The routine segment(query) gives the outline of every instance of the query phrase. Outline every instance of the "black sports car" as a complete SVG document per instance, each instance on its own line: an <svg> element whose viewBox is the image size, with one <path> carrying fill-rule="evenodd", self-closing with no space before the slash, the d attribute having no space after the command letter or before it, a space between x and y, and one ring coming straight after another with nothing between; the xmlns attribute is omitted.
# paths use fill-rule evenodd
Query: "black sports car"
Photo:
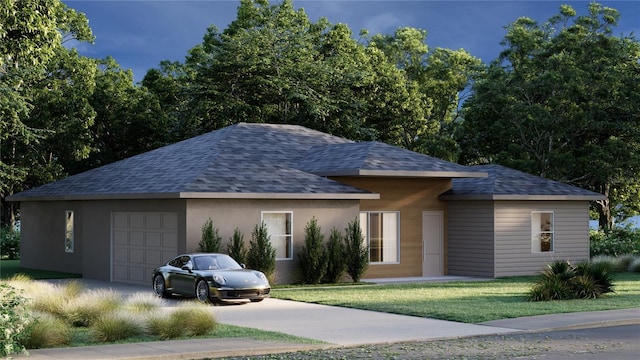
<svg viewBox="0 0 640 360"><path fill-rule="evenodd" d="M175 294L196 298L203 303L215 300L230 300L247 299L253 302L259 302L270 295L270 285L265 275L259 271L246 269L229 256L224 254L210 253L196 253L179 255L164 265L157 268L153 271L152 279L153 289L158 296L165 297Z"/></svg>

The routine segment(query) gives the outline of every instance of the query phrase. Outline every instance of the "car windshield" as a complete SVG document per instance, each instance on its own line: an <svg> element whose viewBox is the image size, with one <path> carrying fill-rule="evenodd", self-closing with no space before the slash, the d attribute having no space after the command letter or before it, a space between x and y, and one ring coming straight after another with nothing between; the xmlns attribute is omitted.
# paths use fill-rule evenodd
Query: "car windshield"
<svg viewBox="0 0 640 360"><path fill-rule="evenodd" d="M220 254L221 255L206 255L198 256L194 258L195 264L196 269L205 270L238 269L242 268L234 259L229 256Z"/></svg>

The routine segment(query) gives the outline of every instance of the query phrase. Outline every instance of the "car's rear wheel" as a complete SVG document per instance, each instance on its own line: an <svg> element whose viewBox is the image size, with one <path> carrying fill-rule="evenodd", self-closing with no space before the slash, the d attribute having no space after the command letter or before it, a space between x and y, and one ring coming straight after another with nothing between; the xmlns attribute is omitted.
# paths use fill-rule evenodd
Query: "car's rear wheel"
<svg viewBox="0 0 640 360"><path fill-rule="evenodd" d="M169 295L166 290L166 286L165 281L162 275L157 275L154 277L153 284L154 291L158 297L168 297Z"/></svg>
<svg viewBox="0 0 640 360"><path fill-rule="evenodd" d="M198 301L205 303L211 302L210 297L209 286L205 280L199 280L196 285L196 297Z"/></svg>

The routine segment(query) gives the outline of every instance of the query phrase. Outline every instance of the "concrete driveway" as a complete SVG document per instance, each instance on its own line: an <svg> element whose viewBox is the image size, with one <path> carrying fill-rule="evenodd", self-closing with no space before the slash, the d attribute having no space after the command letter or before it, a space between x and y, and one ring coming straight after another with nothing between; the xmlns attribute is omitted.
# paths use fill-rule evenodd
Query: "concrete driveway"
<svg viewBox="0 0 640 360"><path fill-rule="evenodd" d="M246 303L211 306L212 311L217 320L221 323L283 333L318 340L337 345L353 345L446 338L508 333L518 331L511 328L463 323L353 309L269 298L259 303ZM111 289L119 292L125 296L130 296L137 293L152 293L151 284L147 287L115 283L86 279L77 279L90 289ZM185 300L178 298L166 300L168 306L172 307Z"/></svg>

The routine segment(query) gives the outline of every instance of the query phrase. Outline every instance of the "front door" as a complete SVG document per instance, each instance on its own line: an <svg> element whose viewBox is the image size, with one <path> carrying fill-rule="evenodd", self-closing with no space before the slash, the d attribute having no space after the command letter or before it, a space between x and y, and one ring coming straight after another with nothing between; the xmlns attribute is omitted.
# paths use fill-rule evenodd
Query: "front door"
<svg viewBox="0 0 640 360"><path fill-rule="evenodd" d="M427 277L432 276L440 276L444 275L444 215L442 211L423 211L422 217L423 267L423 276Z"/></svg>

